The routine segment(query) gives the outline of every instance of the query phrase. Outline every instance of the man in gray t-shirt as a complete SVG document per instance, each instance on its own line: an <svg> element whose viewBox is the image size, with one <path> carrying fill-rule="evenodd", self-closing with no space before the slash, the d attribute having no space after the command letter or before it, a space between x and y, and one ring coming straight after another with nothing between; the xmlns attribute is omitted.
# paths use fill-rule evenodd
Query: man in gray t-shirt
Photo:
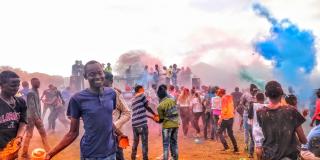
<svg viewBox="0 0 320 160"><path fill-rule="evenodd" d="M38 90L40 86L40 82L38 78L32 78L31 81L32 88L28 94L27 95L27 107L28 105L27 112L27 120L28 122L26 132L26 137L24 142L23 149L22 157L28 159L30 158L28 154L28 150L31 138L32 138L33 134L34 127L36 126L40 135L41 136L43 145L46 151L49 151L50 149L47 139L46 131L45 130L44 125L41 118L41 105L39 96L39 92Z"/></svg>

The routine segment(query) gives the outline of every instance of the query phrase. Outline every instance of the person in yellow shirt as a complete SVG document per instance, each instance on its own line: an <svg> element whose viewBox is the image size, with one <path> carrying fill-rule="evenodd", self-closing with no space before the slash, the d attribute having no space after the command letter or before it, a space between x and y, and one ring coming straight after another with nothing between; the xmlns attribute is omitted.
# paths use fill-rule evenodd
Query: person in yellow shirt
<svg viewBox="0 0 320 160"><path fill-rule="evenodd" d="M105 67L104 72L112 73L112 68L110 63L107 63L107 67Z"/></svg>
<svg viewBox="0 0 320 160"><path fill-rule="evenodd" d="M229 147L222 133L226 130L227 130L228 135L230 138L234 148L233 152L235 153L239 153L239 151L236 140L234 136L233 131L234 114L233 97L230 95L225 95L222 97L221 114L219 118L218 124L220 127L218 133L219 137L220 135L220 140L223 145L224 149L221 151L228 151L229 149ZM224 92L225 94L225 90L221 90Z"/></svg>

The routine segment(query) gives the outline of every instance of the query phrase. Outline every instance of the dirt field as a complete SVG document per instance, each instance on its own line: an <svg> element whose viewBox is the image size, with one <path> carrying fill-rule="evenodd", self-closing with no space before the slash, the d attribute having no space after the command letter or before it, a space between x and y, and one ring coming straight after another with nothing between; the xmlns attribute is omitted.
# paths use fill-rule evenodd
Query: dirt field
<svg viewBox="0 0 320 160"><path fill-rule="evenodd" d="M180 130L179 143L179 159L182 160L238 160L242 158L246 158L247 157L243 150L244 147L243 142L243 134L236 129L235 128L235 133L241 153L236 155L231 152L229 153L223 153L219 151L222 147L222 143L215 142L210 140L206 141L201 140L202 144L196 144L191 135L190 138L183 139L181 135L182 132ZM159 132L158 129L150 130L149 137L149 160L156 160L158 156L162 154L162 145L161 136L158 135ZM75 142L62 152L55 157L54 160L78 160L80 156L79 146L79 142L82 135L82 133L76 140ZM51 146L56 145L62 138L64 134L68 130L63 129L59 129L58 132L49 135L49 139ZM34 136L34 137L31 141L31 145L29 151L30 152L35 148L42 147L41 140L36 130ZM126 159L130 160L131 146L124 151ZM138 160L142 159L142 152L139 146L138 155L140 156ZM132 138L131 133L128 127L128 135ZM230 148L232 146L229 140ZM130 142L132 145L132 140Z"/></svg>

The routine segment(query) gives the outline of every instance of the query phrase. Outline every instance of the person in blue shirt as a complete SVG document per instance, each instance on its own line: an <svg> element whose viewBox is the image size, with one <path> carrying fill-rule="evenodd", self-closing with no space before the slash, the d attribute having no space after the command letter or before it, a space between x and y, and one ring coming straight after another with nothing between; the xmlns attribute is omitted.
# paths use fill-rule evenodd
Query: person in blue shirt
<svg viewBox="0 0 320 160"><path fill-rule="evenodd" d="M313 153L315 156L320 157L320 125L319 125L315 127L309 132L309 133L307 137L307 143L303 145L302 146L303 150L307 150Z"/></svg>
<svg viewBox="0 0 320 160"><path fill-rule="evenodd" d="M71 100L72 95L73 95L70 87L69 86L67 87L63 90L62 89L61 96L66 105L68 105L70 98Z"/></svg>
<svg viewBox="0 0 320 160"><path fill-rule="evenodd" d="M71 119L71 124L69 132L64 137L58 145L47 153L46 160L50 159L67 147L77 138L79 134L80 118L82 118L85 131L80 143L81 160L116 160L116 150L117 148L112 119L112 115L113 111L116 107L116 94L114 90L110 88L106 88L103 86L104 82L104 74L102 65L96 61L89 61L84 67L84 76L86 80L88 80L90 87L77 93L70 99L67 114Z"/></svg>
<svg viewBox="0 0 320 160"><path fill-rule="evenodd" d="M26 101L27 99L27 95L30 91L29 84L27 81L24 81L20 84L22 85L22 89L18 92L20 93L22 98Z"/></svg>
<svg viewBox="0 0 320 160"><path fill-rule="evenodd" d="M202 103L205 108L205 113L204 111L205 116L204 127L204 139L207 140L208 138L208 136L207 135L209 126L212 119L211 110L211 100L215 95L215 89L214 87L210 87L202 102ZM211 136L214 136L210 138L212 138L215 136L213 135Z"/></svg>

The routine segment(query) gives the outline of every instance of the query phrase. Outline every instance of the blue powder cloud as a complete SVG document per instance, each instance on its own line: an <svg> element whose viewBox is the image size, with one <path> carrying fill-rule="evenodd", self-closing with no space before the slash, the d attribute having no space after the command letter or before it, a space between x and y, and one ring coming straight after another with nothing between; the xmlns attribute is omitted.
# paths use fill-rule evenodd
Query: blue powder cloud
<svg viewBox="0 0 320 160"><path fill-rule="evenodd" d="M299 89L302 97L306 98L306 90L307 86L311 91L311 85L309 85L309 80L310 74L316 66L316 58L315 37L311 30L307 30L301 29L296 25L291 22L287 19L280 20L280 21L273 17L267 8L258 3L253 5L253 9L256 14L267 19L271 23L270 35L261 40L254 42L254 47L256 51L266 59L272 61L274 65L274 70L281 82Z"/></svg>

